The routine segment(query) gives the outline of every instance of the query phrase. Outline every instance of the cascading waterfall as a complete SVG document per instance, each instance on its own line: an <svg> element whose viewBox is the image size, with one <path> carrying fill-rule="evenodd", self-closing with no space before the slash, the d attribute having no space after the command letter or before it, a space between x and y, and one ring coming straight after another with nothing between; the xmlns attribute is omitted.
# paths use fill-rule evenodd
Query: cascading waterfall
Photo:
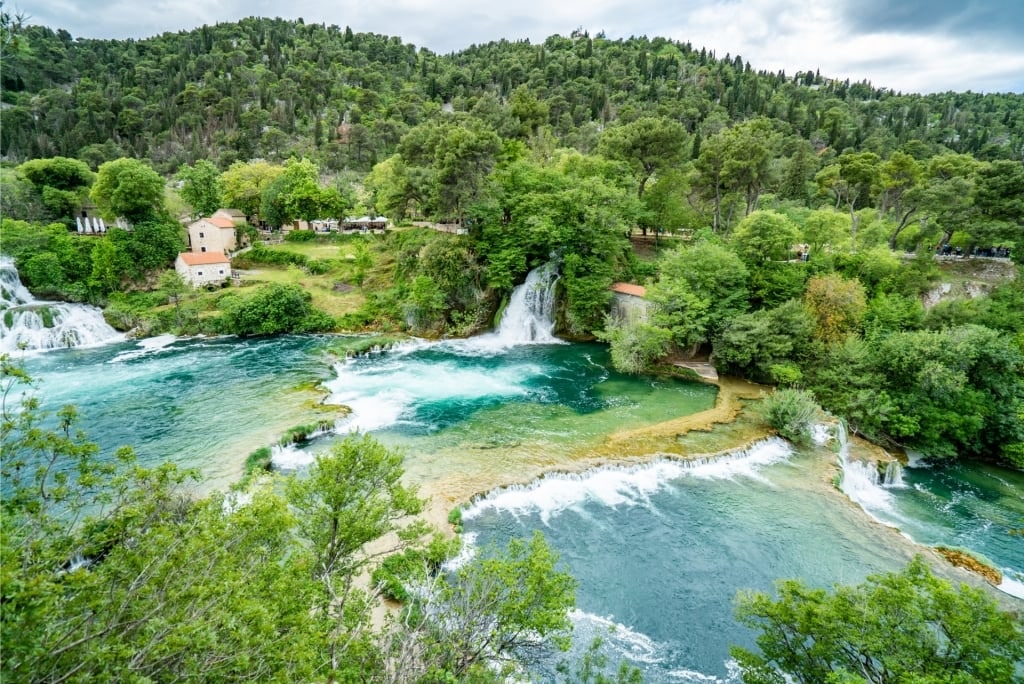
<svg viewBox="0 0 1024 684"><path fill-rule="evenodd" d="M495 334L500 342L507 345L526 343L554 343L560 341L553 336L554 324L555 287L558 279L557 266L553 261L530 271L524 283L514 289Z"/></svg>
<svg viewBox="0 0 1024 684"><path fill-rule="evenodd" d="M3 318L0 322L0 353L11 353L20 349L31 350L43 350L60 348L94 346L123 339L123 335L107 324L97 307L59 302L47 302L36 300L21 282L13 261L10 257L0 255L0 310Z"/></svg>
<svg viewBox="0 0 1024 684"><path fill-rule="evenodd" d="M895 461L888 463L883 476L875 463L850 459L848 435L844 421L836 422L834 435L838 447L837 455L842 471L840 488L852 500L860 505L865 511L874 516L875 512L881 510L892 515L895 511L892 495L886 488L903 486L902 469L899 463Z"/></svg>
<svg viewBox="0 0 1024 684"><path fill-rule="evenodd" d="M784 440L774 437L759 441L747 447L693 460L661 459L634 466L610 465L579 472L552 472L524 485L513 485L496 489L477 499L463 511L463 519L469 520L490 509L507 511L519 515L535 510L546 524L557 513L580 505L588 500L599 502L609 507L643 505L651 495L667 486L672 480L684 477L703 479L731 479L742 476L759 480L758 471L765 466L785 461L793 452Z"/></svg>
<svg viewBox="0 0 1024 684"><path fill-rule="evenodd" d="M896 461L890 461L886 466L882 485L889 488L896 487L902 487L906 486L903 481L903 472L902 465Z"/></svg>

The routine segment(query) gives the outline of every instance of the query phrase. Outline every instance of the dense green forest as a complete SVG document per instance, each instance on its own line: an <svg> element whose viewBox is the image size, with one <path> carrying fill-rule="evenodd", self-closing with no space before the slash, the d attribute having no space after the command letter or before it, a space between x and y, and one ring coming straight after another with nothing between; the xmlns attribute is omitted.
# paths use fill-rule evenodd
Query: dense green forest
<svg viewBox="0 0 1024 684"><path fill-rule="evenodd" d="M73 155L93 165L123 156L146 158L164 174L201 159L212 159L223 169L236 160L310 157L327 169L366 169L394 154L405 132L450 110L473 115L503 138L527 140L543 132L562 145L591 153L604 126L656 115L679 123L693 139L688 154L729 124L763 115L782 137L774 157L790 160L807 140L819 154L826 147L838 153L850 148L887 157L900 148L920 160L942 151L969 154L982 161L1021 160L1024 149L1024 109L1021 95L956 93L922 96L905 94L808 72L792 74L761 72L743 59L660 38L616 40L581 33L550 37L541 44L503 40L440 56L395 37L357 33L350 29L274 19L253 18L140 40L76 39L66 31L33 26L23 28L17 48L4 54L1 154L10 160Z"/></svg>

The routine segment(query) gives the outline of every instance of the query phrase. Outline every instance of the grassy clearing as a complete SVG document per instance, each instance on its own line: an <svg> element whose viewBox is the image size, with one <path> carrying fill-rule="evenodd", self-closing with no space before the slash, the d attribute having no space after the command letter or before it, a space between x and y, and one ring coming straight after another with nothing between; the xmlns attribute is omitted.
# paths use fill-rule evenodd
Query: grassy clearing
<svg viewBox="0 0 1024 684"><path fill-rule="evenodd" d="M266 246L272 250L301 254L310 259L342 259L348 253L352 251L349 247L349 241L339 241L337 242L285 242Z"/></svg>
<svg viewBox="0 0 1024 684"><path fill-rule="evenodd" d="M256 285L265 283L298 284L312 295L312 303L318 309L336 318L361 311L366 303L370 292L380 292L394 286L395 244L391 236L369 235L331 236L320 236L309 242L286 242L263 246L267 251L299 254L327 269L322 273L310 273L307 269L296 266L282 266L258 263L244 270L243 282ZM370 261L360 267L357 257L361 251Z"/></svg>
<svg viewBox="0 0 1024 684"><path fill-rule="evenodd" d="M308 274L298 267L265 266L260 268L247 270L243 278L244 283L255 285L264 284L298 284L312 295L312 302L314 306L334 317L358 311L367 299L360 288L351 283L351 278L346 277L346 269L333 269L325 274L317 275ZM244 287L231 290L242 295L256 291L257 287Z"/></svg>

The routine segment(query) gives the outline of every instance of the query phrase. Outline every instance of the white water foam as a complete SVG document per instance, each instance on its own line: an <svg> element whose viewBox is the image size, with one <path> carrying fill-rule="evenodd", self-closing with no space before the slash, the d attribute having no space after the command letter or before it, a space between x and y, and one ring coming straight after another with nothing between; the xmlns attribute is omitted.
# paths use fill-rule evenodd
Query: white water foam
<svg viewBox="0 0 1024 684"><path fill-rule="evenodd" d="M907 468L929 468L933 466L933 462L929 460L927 456L919 452L908 450L906 451L907 459Z"/></svg>
<svg viewBox="0 0 1024 684"><path fill-rule="evenodd" d="M725 678L721 678L711 675L707 675L700 672L686 669L679 669L673 670L668 673L669 676L685 684L739 684L742 680L742 671L738 663L734 660L730 659L725 664L727 674ZM787 682L791 680L786 679Z"/></svg>
<svg viewBox="0 0 1024 684"><path fill-rule="evenodd" d="M274 469L284 471L293 471L311 465L315 459L315 455L311 452L299 448L293 444L285 445L275 444L271 449L271 462Z"/></svg>
<svg viewBox="0 0 1024 684"><path fill-rule="evenodd" d="M574 626L574 632L584 632L584 638L576 640L587 644L595 637L601 638L604 643L615 651L618 658L624 657L632 661L647 664L655 664L663 662L664 658L659 652L663 650L658 643L647 636L615 621L612 617L603 617L573 608L568 615Z"/></svg>
<svg viewBox="0 0 1024 684"><path fill-rule="evenodd" d="M415 407L431 402L472 402L492 397L506 400L529 395L529 379L543 373L540 365L527 363L505 364L497 368L468 367L455 361L423 361L412 357L417 352L434 348L462 356L484 356L497 354L519 345L563 343L553 336L555 287L557 272L552 263L530 271L525 283L515 288L499 327L495 332L468 339L437 342L415 339L387 349L387 359L350 358L336 365L337 379L325 383L330 392L327 403L347 405L351 410L350 417L338 423L338 432L381 430L412 419Z"/></svg>
<svg viewBox="0 0 1024 684"><path fill-rule="evenodd" d="M543 371L539 365L518 363L490 369L466 367L455 361L423 361L405 356L388 361L377 360L350 359L335 365L337 377L325 384L330 393L326 403L347 405L351 410L350 416L338 423L338 432L381 430L402 423L412 423L415 407L435 402L456 402L473 403L492 397L507 400L528 396L531 391L526 383Z"/></svg>
<svg viewBox="0 0 1024 684"><path fill-rule="evenodd" d="M891 525L893 519L903 520L903 516L897 510L894 496L884 485L884 479L880 475L876 464L862 462L850 458L848 437L845 426L841 421L835 424L834 432L838 447L837 455L842 471L840 489L876 521ZM898 484L903 487L901 475ZM892 475L894 481L896 476Z"/></svg>
<svg viewBox="0 0 1024 684"><path fill-rule="evenodd" d="M514 289L495 331L463 340L450 341L445 343L453 353L471 355L495 355L516 346L536 344L567 344L554 335L555 321L554 317L556 286L558 279L557 264L550 262L529 272L524 283Z"/></svg>
<svg viewBox="0 0 1024 684"><path fill-rule="evenodd" d="M559 341L553 336L554 323L555 287L558 279L557 266L552 262L531 270L524 283L514 289L496 332L497 337L510 345L526 343L549 343Z"/></svg>
<svg viewBox="0 0 1024 684"><path fill-rule="evenodd" d="M825 423L816 423L811 428L811 436L814 443L819 446L826 446L834 437L833 427L829 424Z"/></svg>
<svg viewBox="0 0 1024 684"><path fill-rule="evenodd" d="M442 564L442 570L446 572L455 572L464 566L477 555L478 549L476 546L476 542L478 535L476 532L464 532L460 537L462 544L458 554L449 559Z"/></svg>
<svg viewBox="0 0 1024 684"><path fill-rule="evenodd" d="M765 466L786 460L793 452L787 444L777 437L758 442L748 449L694 461L686 461L662 459L636 466L612 466L597 468L581 473L550 473L526 485L517 485L495 490L475 502L463 512L463 519L472 518L489 509L510 512L517 516L537 512L546 525L554 514L577 508L589 500L609 507L644 505L652 494L665 487L670 481L687 476L711 479L733 479L739 476L759 477L757 471Z"/></svg>
<svg viewBox="0 0 1024 684"><path fill-rule="evenodd" d="M1007 594L1015 597L1024 600L1024 582L1013 579L1007 578L1004 572L1004 577L1002 583L997 588Z"/></svg>
<svg viewBox="0 0 1024 684"><path fill-rule="evenodd" d="M142 357L147 355L159 353L167 348L179 339L171 334L165 334L153 337L141 339L137 341L137 348L122 352L109 361L109 363L118 363Z"/></svg>
<svg viewBox="0 0 1024 684"><path fill-rule="evenodd" d="M0 318L0 353L12 353L20 350L37 351L74 347L94 347L125 339L123 335L107 324L100 309L92 306L36 300L22 283L15 268L13 259L7 256L0 256L0 311L4 314Z"/></svg>
<svg viewBox="0 0 1024 684"><path fill-rule="evenodd" d="M251 504L255 494L250 490L245 491L238 491L228 492L224 497L222 503L222 512L227 515L233 513L242 508Z"/></svg>
<svg viewBox="0 0 1024 684"><path fill-rule="evenodd" d="M343 394L342 395L332 394L327 403L335 403L347 405L351 411L349 416L338 421L336 431L340 433L365 432L387 428L398 424L414 401L409 394L399 390L368 396L364 396Z"/></svg>

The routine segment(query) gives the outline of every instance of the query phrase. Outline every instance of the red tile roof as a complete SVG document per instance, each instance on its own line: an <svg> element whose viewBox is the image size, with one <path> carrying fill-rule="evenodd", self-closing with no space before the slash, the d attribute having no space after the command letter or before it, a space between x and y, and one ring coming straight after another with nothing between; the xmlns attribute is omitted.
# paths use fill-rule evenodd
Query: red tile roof
<svg viewBox="0 0 1024 684"><path fill-rule="evenodd" d="M203 219L208 222L220 228L227 228L234 229L235 225L232 220L224 217L211 217Z"/></svg>
<svg viewBox="0 0 1024 684"><path fill-rule="evenodd" d="M223 252L185 252L178 255L187 265L191 266L231 263Z"/></svg>
<svg viewBox="0 0 1024 684"><path fill-rule="evenodd" d="M644 286L628 283L618 282L611 285L611 290L618 293L640 297L644 297L646 293L646 289Z"/></svg>

